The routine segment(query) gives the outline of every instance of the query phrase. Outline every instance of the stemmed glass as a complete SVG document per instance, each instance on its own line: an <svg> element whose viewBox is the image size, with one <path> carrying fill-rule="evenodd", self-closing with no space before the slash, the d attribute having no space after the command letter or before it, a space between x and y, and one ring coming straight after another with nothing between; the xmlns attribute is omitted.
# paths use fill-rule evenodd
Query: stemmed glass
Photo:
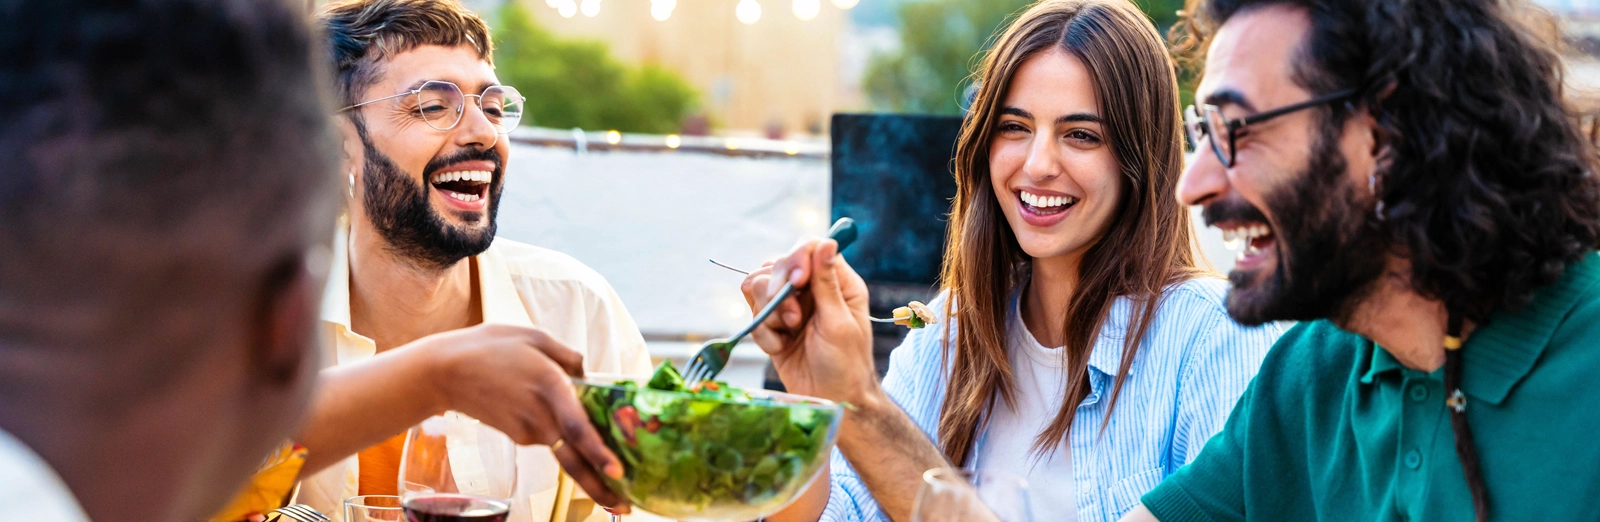
<svg viewBox="0 0 1600 522"><path fill-rule="evenodd" d="M399 490L401 502L408 522L503 522L508 516L517 476L515 444L508 436L466 415L453 411L427 419L408 431L399 470Z"/></svg>
<svg viewBox="0 0 1600 522"><path fill-rule="evenodd" d="M366 495L347 498L343 503L345 511L345 522L402 522L404 518L399 497L388 495Z"/></svg>
<svg viewBox="0 0 1600 522"><path fill-rule="evenodd" d="M924 473L923 481L916 498L912 515L912 522L945 522L968 521L999 522L1032 522L1026 483L1021 477L1004 473L987 471L966 471L947 468L935 468Z"/></svg>

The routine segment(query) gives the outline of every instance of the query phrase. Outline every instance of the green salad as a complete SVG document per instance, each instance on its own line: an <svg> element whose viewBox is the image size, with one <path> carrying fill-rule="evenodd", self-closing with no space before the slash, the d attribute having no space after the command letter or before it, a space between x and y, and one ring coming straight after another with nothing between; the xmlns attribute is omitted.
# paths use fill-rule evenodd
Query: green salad
<svg viewBox="0 0 1600 522"><path fill-rule="evenodd" d="M589 417L613 451L624 461L625 478L610 485L643 509L665 515L712 511L723 505L760 506L776 502L785 503L815 474L831 445L832 426L838 408L819 404L799 404L758 397L715 380L688 384L670 362L663 362L642 388L632 381L621 381L611 386L586 385L580 388L580 397Z"/></svg>

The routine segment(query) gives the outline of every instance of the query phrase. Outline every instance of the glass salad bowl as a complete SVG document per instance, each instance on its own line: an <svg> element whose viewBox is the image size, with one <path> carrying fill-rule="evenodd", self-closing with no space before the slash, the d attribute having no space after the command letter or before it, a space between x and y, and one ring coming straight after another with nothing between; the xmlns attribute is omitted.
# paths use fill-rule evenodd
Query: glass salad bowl
<svg viewBox="0 0 1600 522"><path fill-rule="evenodd" d="M670 518L690 520L756 520L784 508L815 479L832 450L842 409L840 405L820 399L763 390L742 390L712 381L686 385L669 363L663 363L648 383L574 380L582 405L607 445L622 461L625 471L622 479L605 477L610 487L639 509Z"/></svg>

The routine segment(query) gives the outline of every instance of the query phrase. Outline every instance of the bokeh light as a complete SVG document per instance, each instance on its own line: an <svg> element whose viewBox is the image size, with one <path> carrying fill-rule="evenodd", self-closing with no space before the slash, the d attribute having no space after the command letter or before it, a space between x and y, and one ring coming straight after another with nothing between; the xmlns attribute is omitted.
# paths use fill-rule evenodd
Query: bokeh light
<svg viewBox="0 0 1600 522"><path fill-rule="evenodd" d="M762 9L759 3L755 0L740 0L736 7L736 16L739 21L748 25L756 23L761 17L762 13Z"/></svg>

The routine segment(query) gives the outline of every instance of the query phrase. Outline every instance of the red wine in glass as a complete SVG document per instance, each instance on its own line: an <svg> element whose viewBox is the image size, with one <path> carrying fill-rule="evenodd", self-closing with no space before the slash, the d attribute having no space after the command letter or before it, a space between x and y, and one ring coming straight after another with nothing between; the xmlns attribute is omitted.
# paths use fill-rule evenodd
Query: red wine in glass
<svg viewBox="0 0 1600 522"><path fill-rule="evenodd" d="M404 501L402 505L408 522L504 522L507 518L510 506L505 502L467 495L453 494L435 494L413 497Z"/></svg>

